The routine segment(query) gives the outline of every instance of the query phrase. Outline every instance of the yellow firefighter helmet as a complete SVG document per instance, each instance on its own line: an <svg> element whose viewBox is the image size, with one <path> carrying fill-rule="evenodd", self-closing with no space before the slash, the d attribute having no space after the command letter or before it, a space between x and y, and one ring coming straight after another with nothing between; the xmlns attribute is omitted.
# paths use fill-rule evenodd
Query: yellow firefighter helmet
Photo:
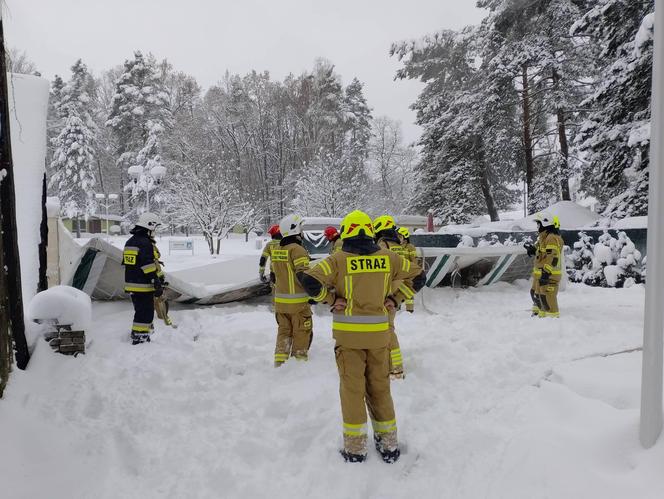
<svg viewBox="0 0 664 499"><path fill-rule="evenodd" d="M393 217L389 215L383 215L378 217L373 221L373 225L375 232L378 232L389 229L395 229L396 227L395 221Z"/></svg>
<svg viewBox="0 0 664 499"><path fill-rule="evenodd" d="M341 239L343 240L364 235L365 237L373 239L374 237L374 230L371 219L367 214L359 210L355 210L345 216L341 223Z"/></svg>

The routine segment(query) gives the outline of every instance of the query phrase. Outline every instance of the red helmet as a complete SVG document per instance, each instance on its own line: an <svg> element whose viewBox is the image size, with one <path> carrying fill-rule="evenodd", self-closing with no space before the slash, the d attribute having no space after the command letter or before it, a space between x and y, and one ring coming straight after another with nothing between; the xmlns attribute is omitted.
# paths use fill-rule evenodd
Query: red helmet
<svg viewBox="0 0 664 499"><path fill-rule="evenodd" d="M280 232L280 228L279 225L275 224L271 226L270 226L267 232L271 236L273 236L279 233Z"/></svg>
<svg viewBox="0 0 664 499"><path fill-rule="evenodd" d="M325 238L329 241L331 241L335 239L339 236L339 232L336 228L332 226L328 226L324 231Z"/></svg>

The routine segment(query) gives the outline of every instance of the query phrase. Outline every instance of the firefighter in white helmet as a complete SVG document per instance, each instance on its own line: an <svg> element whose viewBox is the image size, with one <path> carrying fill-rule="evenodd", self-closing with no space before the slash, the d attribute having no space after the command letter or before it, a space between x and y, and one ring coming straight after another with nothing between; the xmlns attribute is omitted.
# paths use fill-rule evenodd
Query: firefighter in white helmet
<svg viewBox="0 0 664 499"><path fill-rule="evenodd" d="M139 219L131 231L132 237L126 242L123 252L123 264L125 268L125 280L124 291L130 294L134 310L134 319L131 330L131 338L134 345L150 341L150 335L153 330L154 308L154 298L162 295L165 283L159 260L160 254L153 236L155 231L160 224L159 217L153 213L147 212L140 215Z"/></svg>
<svg viewBox="0 0 664 499"><path fill-rule="evenodd" d="M560 317L557 297L562 276L563 250L564 243L560 234L560 225L558 217L545 211L536 214L534 218L539 232L537 241L534 245L528 244L524 245L529 255L535 257L531 290L531 296L533 304L532 315L540 317Z"/></svg>
<svg viewBox="0 0 664 499"><path fill-rule="evenodd" d="M302 287L296 276L309 268L310 256L302 244L302 227L304 220L301 216L294 214L283 218L279 224L282 238L278 246L270 249L271 270L274 277L274 307L278 330L274 358L275 367L281 366L291 355L298 360L308 360L308 352L312 339L312 314L308 295Z"/></svg>

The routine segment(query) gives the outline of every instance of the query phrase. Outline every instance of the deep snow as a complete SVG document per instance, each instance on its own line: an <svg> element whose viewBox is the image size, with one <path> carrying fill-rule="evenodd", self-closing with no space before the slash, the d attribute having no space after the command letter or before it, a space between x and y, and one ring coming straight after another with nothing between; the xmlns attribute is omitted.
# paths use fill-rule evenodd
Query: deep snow
<svg viewBox="0 0 664 499"><path fill-rule="evenodd" d="M664 444L645 452L638 444L640 353L626 353L604 358L597 356L641 345L643 286L619 290L572 285L561 297L562 319L530 319L527 282L466 290L426 289L423 303L413 315L401 314L396 318L408 377L392 384L400 436L408 450L397 465L385 465L373 453L365 465L345 465L338 455L341 421L329 315L321 308L316 315L310 362L290 362L276 371L271 365L276 325L266 303L258 302L196 309L176 308L171 315L180 327L174 331L157 322L157 333L150 345L131 346L126 339L131 316L129 303L95 303L91 342L86 355L72 358L56 355L41 340L27 372L15 372L0 408L0 471L3 496L15 498L162 498L492 498L656 498L664 488Z"/></svg>

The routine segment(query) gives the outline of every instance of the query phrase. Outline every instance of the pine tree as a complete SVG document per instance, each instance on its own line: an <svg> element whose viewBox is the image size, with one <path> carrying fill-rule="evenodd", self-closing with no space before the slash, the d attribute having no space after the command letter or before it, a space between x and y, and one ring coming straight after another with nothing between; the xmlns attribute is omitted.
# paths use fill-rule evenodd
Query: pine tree
<svg viewBox="0 0 664 499"><path fill-rule="evenodd" d="M573 28L575 34L595 37L601 47L600 60L603 67L596 91L585 101L585 106L594 110L583 124L576 140L590 166L584 173L584 187L602 203L605 215L617 217L647 215L650 119L650 105L652 78L654 0L597 0L595 4Z"/></svg>
<svg viewBox="0 0 664 499"><path fill-rule="evenodd" d="M420 212L425 212L430 208L446 222L465 222L480 214L488 213L492 220L498 220L498 209L509 205L514 196L507 185L514 180L516 166L515 114L507 95L514 90L504 78L492 78L486 68L490 57L485 53L484 30L477 28L466 28L462 32L444 31L417 42L404 42L392 46L391 53L398 56L405 66L396 73L398 78L420 79L427 84L414 106L418 113L417 121L425 129L419 144L423 147L422 161L417 168L418 195L412 206Z"/></svg>
<svg viewBox="0 0 664 499"><path fill-rule="evenodd" d="M593 238L584 232L578 232L579 240L574 243L572 252L567 259L568 263L567 274L571 282L583 282L586 274L592 269L593 263Z"/></svg>
<svg viewBox="0 0 664 499"><path fill-rule="evenodd" d="M142 201L155 186L152 177L147 175L154 166L161 166L161 137L171 118L168 108L168 98L158 77L155 60L152 56L145 57L138 50L134 55L134 59L125 61L123 73L117 82L111 111L105 124L114 132L117 143L117 165L121 172L121 192L131 190L131 211L142 211ZM134 182L126 183L126 170L130 167L140 167L143 173Z"/></svg>
<svg viewBox="0 0 664 499"><path fill-rule="evenodd" d="M72 77L65 85L58 76L54 81L52 90L55 125L59 130L56 136L51 139L52 151L52 160L50 166L52 172L49 185L59 196L64 213L71 218L94 214L96 210L95 194L94 190L96 183L94 158L95 154L95 135L94 125L89 114L91 81L93 79L80 59L72 67Z"/></svg>

